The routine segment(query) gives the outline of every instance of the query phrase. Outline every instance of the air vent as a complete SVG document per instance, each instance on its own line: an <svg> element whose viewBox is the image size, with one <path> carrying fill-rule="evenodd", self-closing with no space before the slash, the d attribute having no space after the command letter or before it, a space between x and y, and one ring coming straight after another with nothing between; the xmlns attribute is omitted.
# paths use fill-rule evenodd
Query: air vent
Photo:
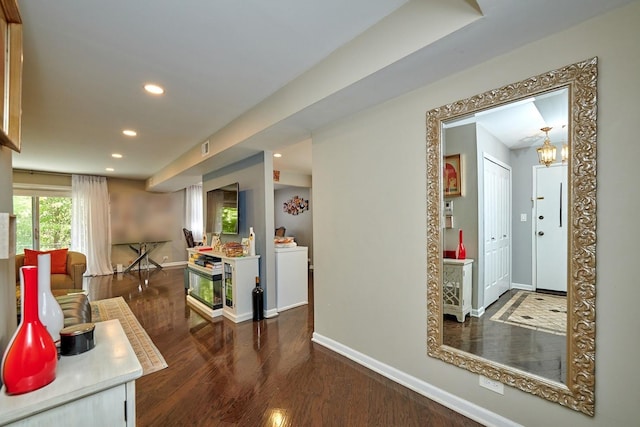
<svg viewBox="0 0 640 427"><path fill-rule="evenodd" d="M201 144L201 154L203 157L209 154L209 140L206 141Z"/></svg>

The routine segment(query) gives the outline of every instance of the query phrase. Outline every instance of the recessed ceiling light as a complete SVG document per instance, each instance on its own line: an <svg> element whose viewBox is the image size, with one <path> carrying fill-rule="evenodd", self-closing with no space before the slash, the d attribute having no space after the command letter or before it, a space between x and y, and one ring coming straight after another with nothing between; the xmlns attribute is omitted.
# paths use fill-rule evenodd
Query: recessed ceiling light
<svg viewBox="0 0 640 427"><path fill-rule="evenodd" d="M148 92L155 95L159 95L164 93L164 89L161 87L155 84L144 84L144 89Z"/></svg>
<svg viewBox="0 0 640 427"><path fill-rule="evenodd" d="M282 157L282 154L278 153L274 153L273 157L279 158Z"/></svg>
<svg viewBox="0 0 640 427"><path fill-rule="evenodd" d="M123 155L118 153L113 153L111 156L114 158L118 158L118 159L123 157Z"/></svg>
<svg viewBox="0 0 640 427"><path fill-rule="evenodd" d="M113 168L107 167L109 168L104 169L109 172L113 172L114 170L114 168Z"/></svg>
<svg viewBox="0 0 640 427"><path fill-rule="evenodd" d="M127 129L126 129L122 131L123 134L127 136L131 136L132 137L137 135L137 132L133 130Z"/></svg>

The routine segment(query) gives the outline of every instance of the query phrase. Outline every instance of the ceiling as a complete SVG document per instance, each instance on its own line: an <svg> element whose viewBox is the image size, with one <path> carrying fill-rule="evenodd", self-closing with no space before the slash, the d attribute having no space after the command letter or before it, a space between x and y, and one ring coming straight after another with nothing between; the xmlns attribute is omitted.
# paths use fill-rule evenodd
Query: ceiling
<svg viewBox="0 0 640 427"><path fill-rule="evenodd" d="M174 191L199 180L203 174L264 150L283 152L283 158L274 160L274 168L310 174L310 139L314 130L338 119L424 85L629 2L625 0L542 0L534 2L514 2L510 0L316 0L173 1L169 0L54 1L18 0L24 26L24 52L22 152L13 156L14 169L100 175L147 180L147 188L156 191ZM148 96L142 88L147 81L159 84L167 90L163 96ZM209 140L213 149L209 156L200 156L200 145ZM121 134L124 128L134 129L139 133L134 139ZM120 160L111 157L112 152L124 155Z"/></svg>
<svg viewBox="0 0 640 427"><path fill-rule="evenodd" d="M551 143L560 146L568 141L568 120L569 104L568 89L562 88L554 91L478 112L473 115L445 122L444 127L451 128L472 123L476 123L481 126L497 139L512 150L541 145L546 137L541 128L550 127L548 135Z"/></svg>

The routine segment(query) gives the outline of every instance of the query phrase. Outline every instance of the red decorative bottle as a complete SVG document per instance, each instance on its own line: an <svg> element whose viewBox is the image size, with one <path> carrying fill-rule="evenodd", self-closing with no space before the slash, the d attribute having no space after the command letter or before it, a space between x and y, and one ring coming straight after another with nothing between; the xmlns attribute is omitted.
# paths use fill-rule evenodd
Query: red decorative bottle
<svg viewBox="0 0 640 427"><path fill-rule="evenodd" d="M20 269L22 292L22 315L21 322L11 340L4 355L2 366L2 379L6 388L6 393L11 395L22 394L38 389L52 382L55 378L57 362L57 350L53 340L44 325L40 322L38 314L38 295L37 266L25 266Z"/></svg>
<svg viewBox="0 0 640 427"><path fill-rule="evenodd" d="M456 250L456 258L459 259L465 259L466 257L466 250L463 243L463 231L461 228L459 231L459 241L458 246Z"/></svg>

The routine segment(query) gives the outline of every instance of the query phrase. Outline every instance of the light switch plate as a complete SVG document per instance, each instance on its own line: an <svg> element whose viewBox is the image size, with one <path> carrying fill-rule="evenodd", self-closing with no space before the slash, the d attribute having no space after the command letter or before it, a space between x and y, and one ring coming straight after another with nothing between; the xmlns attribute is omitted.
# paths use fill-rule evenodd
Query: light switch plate
<svg viewBox="0 0 640 427"><path fill-rule="evenodd" d="M526 222L527 220L527 214L525 213L521 213L520 217L520 221L522 222Z"/></svg>

